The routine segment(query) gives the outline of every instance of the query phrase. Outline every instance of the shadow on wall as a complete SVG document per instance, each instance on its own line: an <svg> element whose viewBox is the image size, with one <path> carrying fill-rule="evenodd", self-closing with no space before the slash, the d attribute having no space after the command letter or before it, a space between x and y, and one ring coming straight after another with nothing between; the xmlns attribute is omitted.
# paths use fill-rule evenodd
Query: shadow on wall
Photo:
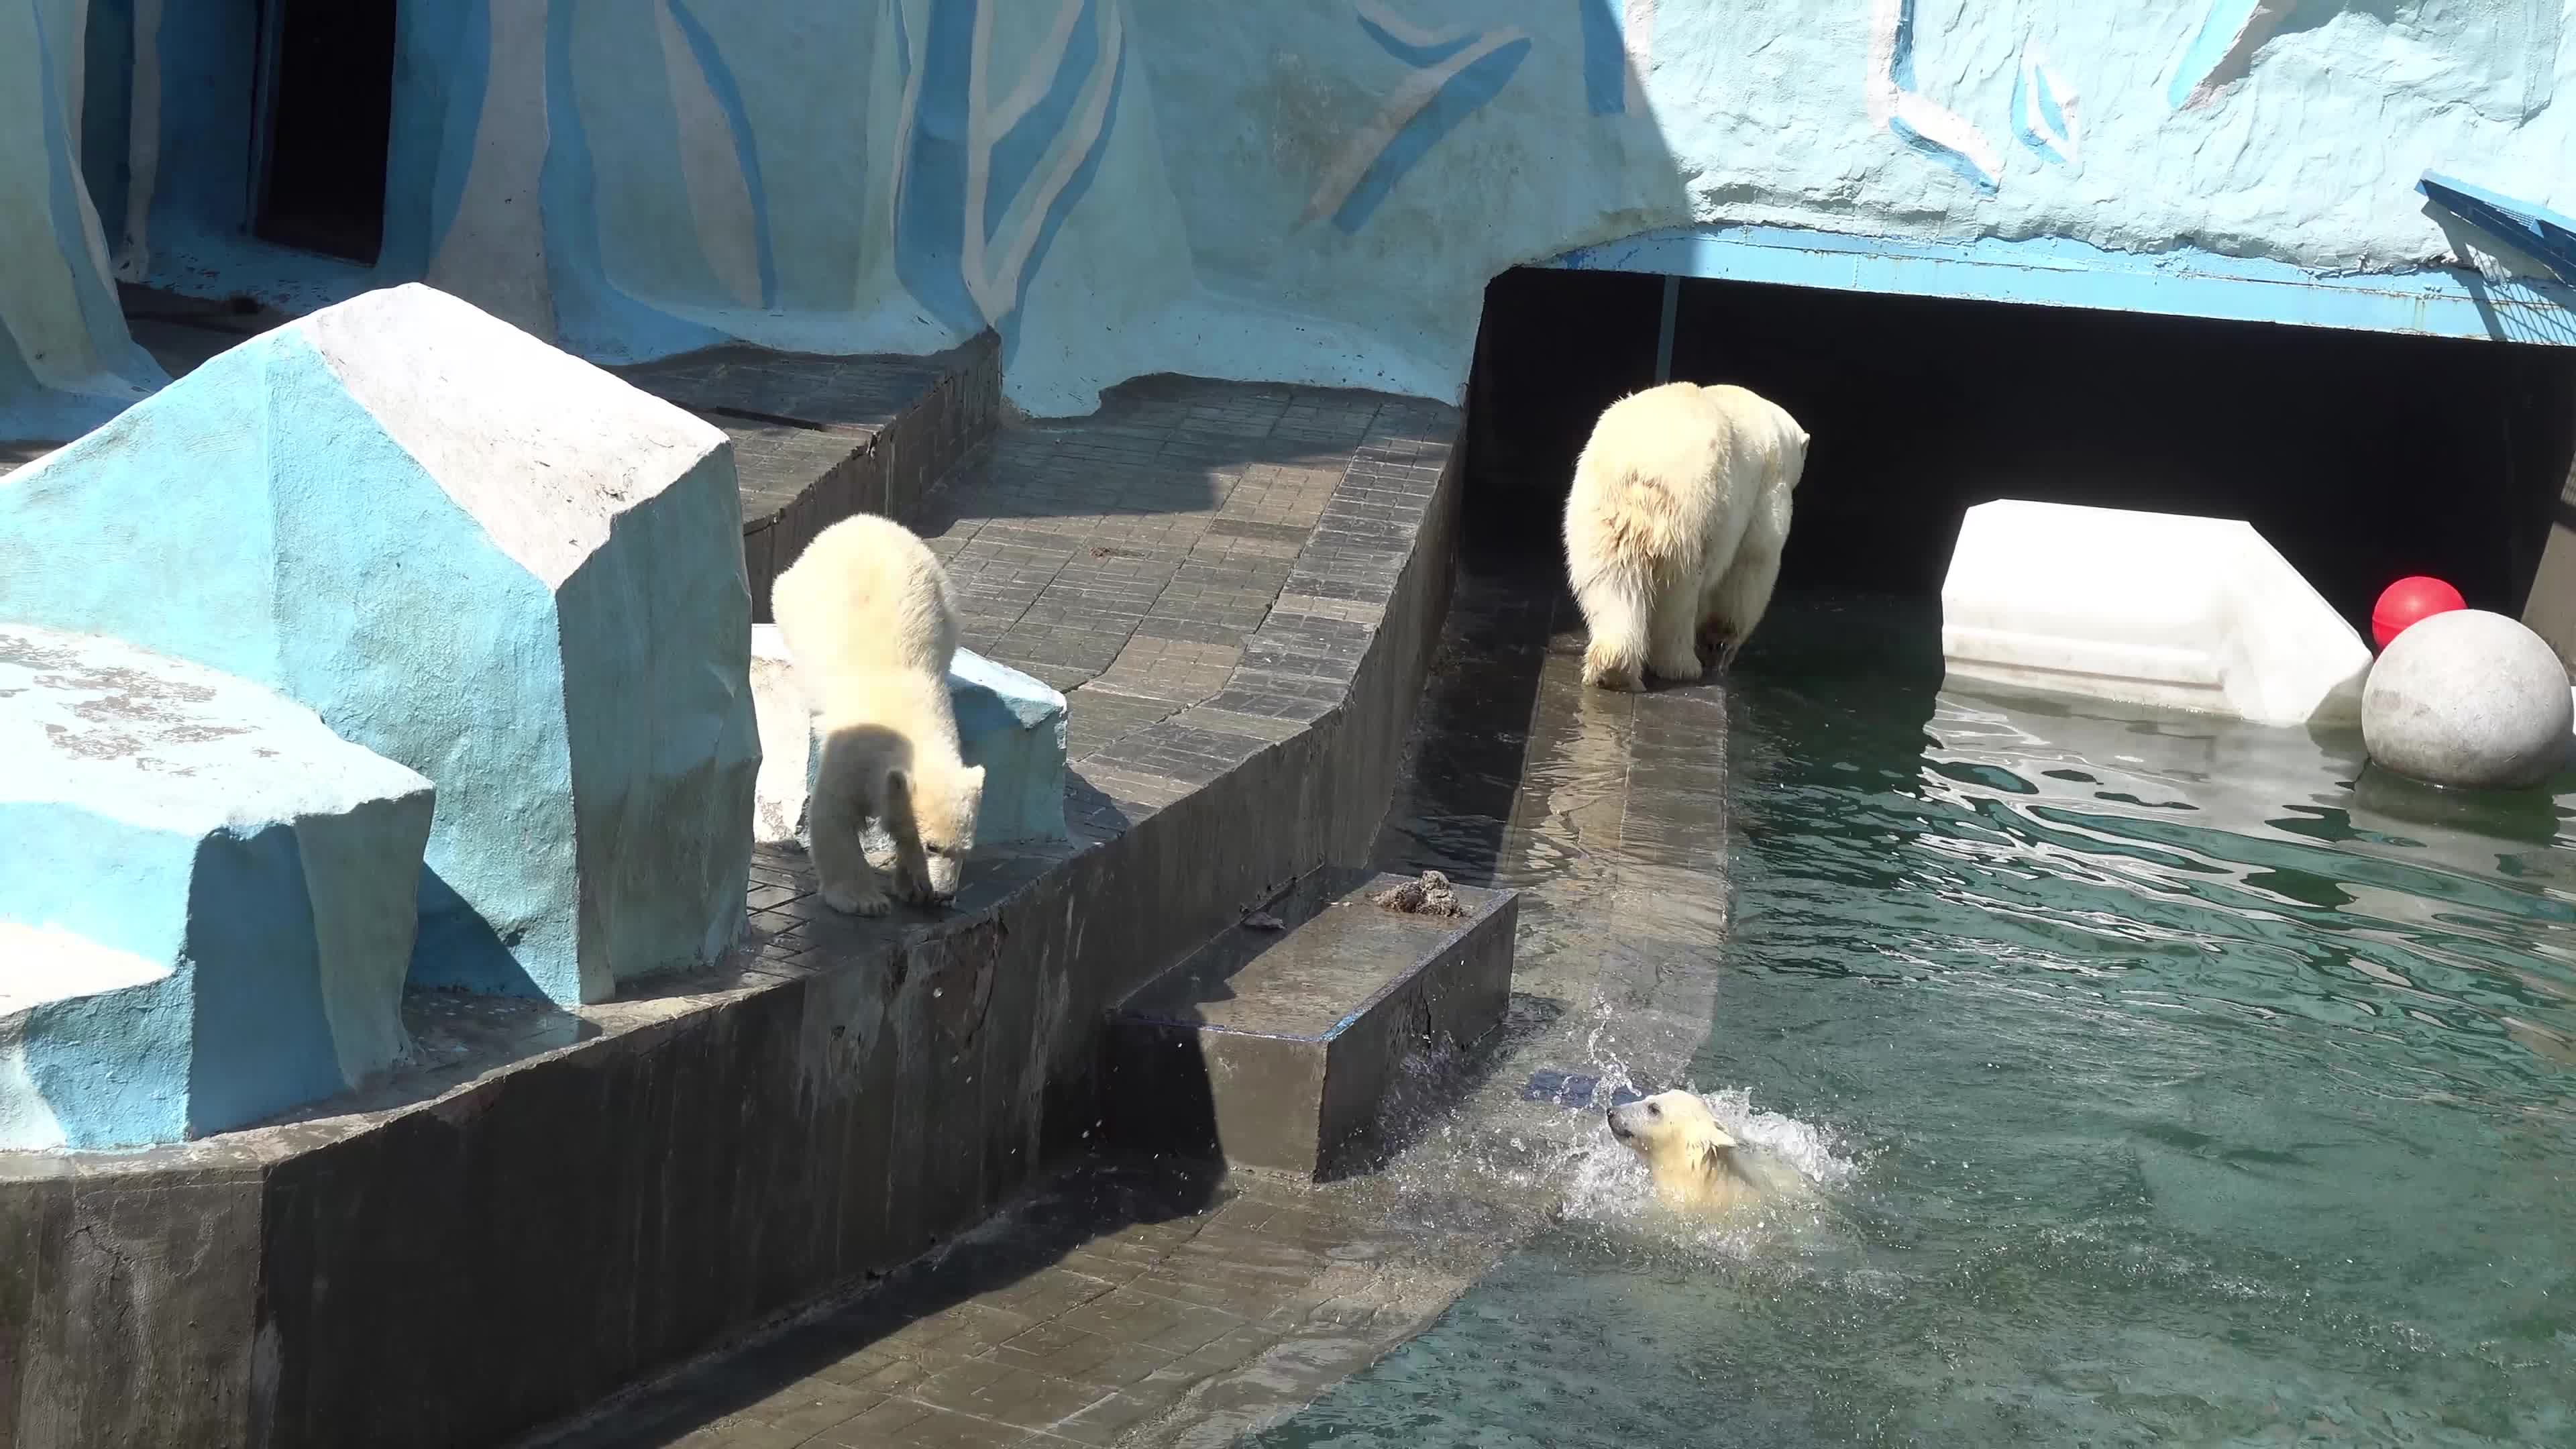
<svg viewBox="0 0 2576 1449"><path fill-rule="evenodd" d="M2453 580L2476 606L2519 614L2576 448L2576 350L2093 311L1689 280L1680 289L1671 373L1678 379L1745 384L1785 405L1815 436L1782 584L1937 594L1966 507L2010 497L2248 519L2342 612L2359 623L2388 580L2420 571ZM1496 280L1471 397L1472 514L1502 488L1533 527L1554 522L1579 449L1601 405L1653 379L1659 279L1529 271Z"/></svg>

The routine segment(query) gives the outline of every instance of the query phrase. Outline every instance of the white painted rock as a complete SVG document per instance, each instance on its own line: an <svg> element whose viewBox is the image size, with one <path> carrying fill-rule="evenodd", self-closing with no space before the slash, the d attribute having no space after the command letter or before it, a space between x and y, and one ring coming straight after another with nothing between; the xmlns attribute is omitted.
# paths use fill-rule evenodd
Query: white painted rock
<svg viewBox="0 0 2576 1449"><path fill-rule="evenodd" d="M347 739L431 777L440 792L412 976L415 984L585 1002L608 999L621 981L713 962L742 929L757 749L748 676L750 609L731 445L717 429L442 292L408 284L328 308L231 349L88 436L0 480L0 616L118 637L279 689Z"/></svg>
<svg viewBox="0 0 2576 1449"><path fill-rule="evenodd" d="M2363 698L2362 727L2370 757L2380 766L2428 783L2461 787L2524 788L2546 781L2567 759L2576 710L2565 668L2549 644L2515 619L2486 611L2455 610L2427 617L2394 638L2370 672Z"/></svg>
<svg viewBox="0 0 2576 1449"><path fill-rule="evenodd" d="M792 661L775 623L753 626L750 677L762 755L757 777L754 838L761 844L801 844L811 767L812 735L811 708L797 684Z"/></svg>
<svg viewBox="0 0 2576 1449"><path fill-rule="evenodd" d="M399 1006L412 948L434 790L427 778L336 737L311 711L257 685L101 638L0 624L0 824L0 1150L129 1148L226 1130L359 1085L408 1050Z"/></svg>
<svg viewBox="0 0 2576 1449"><path fill-rule="evenodd" d="M2371 659L2368 646L2287 561L2245 522L2003 499L1968 509L1942 593L1944 654L1948 673L1963 680L2229 716L2277 726L2353 721Z"/></svg>

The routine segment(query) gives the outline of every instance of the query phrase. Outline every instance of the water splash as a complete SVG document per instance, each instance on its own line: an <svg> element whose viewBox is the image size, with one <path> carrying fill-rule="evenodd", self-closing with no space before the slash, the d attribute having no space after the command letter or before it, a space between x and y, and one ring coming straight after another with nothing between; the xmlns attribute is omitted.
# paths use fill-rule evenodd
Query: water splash
<svg viewBox="0 0 2576 1449"><path fill-rule="evenodd" d="M1598 1114L1591 1114L1590 1127L1565 1149L1561 1165L1566 1185L1563 1219L1670 1239L1674 1244L1737 1260L1776 1253L1788 1238L1813 1237L1831 1213L1832 1193L1855 1182L1865 1170L1865 1156L1834 1129L1781 1113L1756 1110L1746 1089L1737 1087L1699 1095L1719 1125L1738 1140L1748 1174L1766 1187L1768 1200L1762 1208L1708 1226L1680 1222L1657 1206L1643 1160L1611 1137Z"/></svg>

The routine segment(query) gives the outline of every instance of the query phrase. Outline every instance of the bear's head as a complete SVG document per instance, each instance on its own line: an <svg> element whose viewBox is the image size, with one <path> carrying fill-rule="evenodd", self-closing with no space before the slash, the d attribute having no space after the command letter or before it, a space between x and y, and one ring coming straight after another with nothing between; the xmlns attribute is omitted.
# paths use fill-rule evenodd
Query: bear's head
<svg viewBox="0 0 2576 1449"><path fill-rule="evenodd" d="M944 769L933 766L919 768L909 779L898 784L911 798L915 829L923 851L928 879L921 883L932 904L952 900L960 885L964 864L974 849L985 771L983 766L960 766Z"/></svg>
<svg viewBox="0 0 2576 1449"><path fill-rule="evenodd" d="M1733 1150L1740 1144L1718 1124L1701 1097L1686 1091L1670 1091L1613 1107L1606 1116L1614 1138L1655 1165L1717 1167L1720 1154Z"/></svg>

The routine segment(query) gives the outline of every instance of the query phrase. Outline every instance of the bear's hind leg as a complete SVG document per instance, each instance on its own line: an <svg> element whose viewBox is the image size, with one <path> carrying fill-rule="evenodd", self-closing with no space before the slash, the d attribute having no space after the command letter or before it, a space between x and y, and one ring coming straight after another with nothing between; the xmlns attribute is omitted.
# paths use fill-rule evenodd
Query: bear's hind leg
<svg viewBox="0 0 2576 1449"><path fill-rule="evenodd" d="M1647 606L1637 581L1624 571L1607 569L1576 585L1575 592L1588 635L1581 676L1585 685L1622 691L1642 689L1647 650Z"/></svg>

